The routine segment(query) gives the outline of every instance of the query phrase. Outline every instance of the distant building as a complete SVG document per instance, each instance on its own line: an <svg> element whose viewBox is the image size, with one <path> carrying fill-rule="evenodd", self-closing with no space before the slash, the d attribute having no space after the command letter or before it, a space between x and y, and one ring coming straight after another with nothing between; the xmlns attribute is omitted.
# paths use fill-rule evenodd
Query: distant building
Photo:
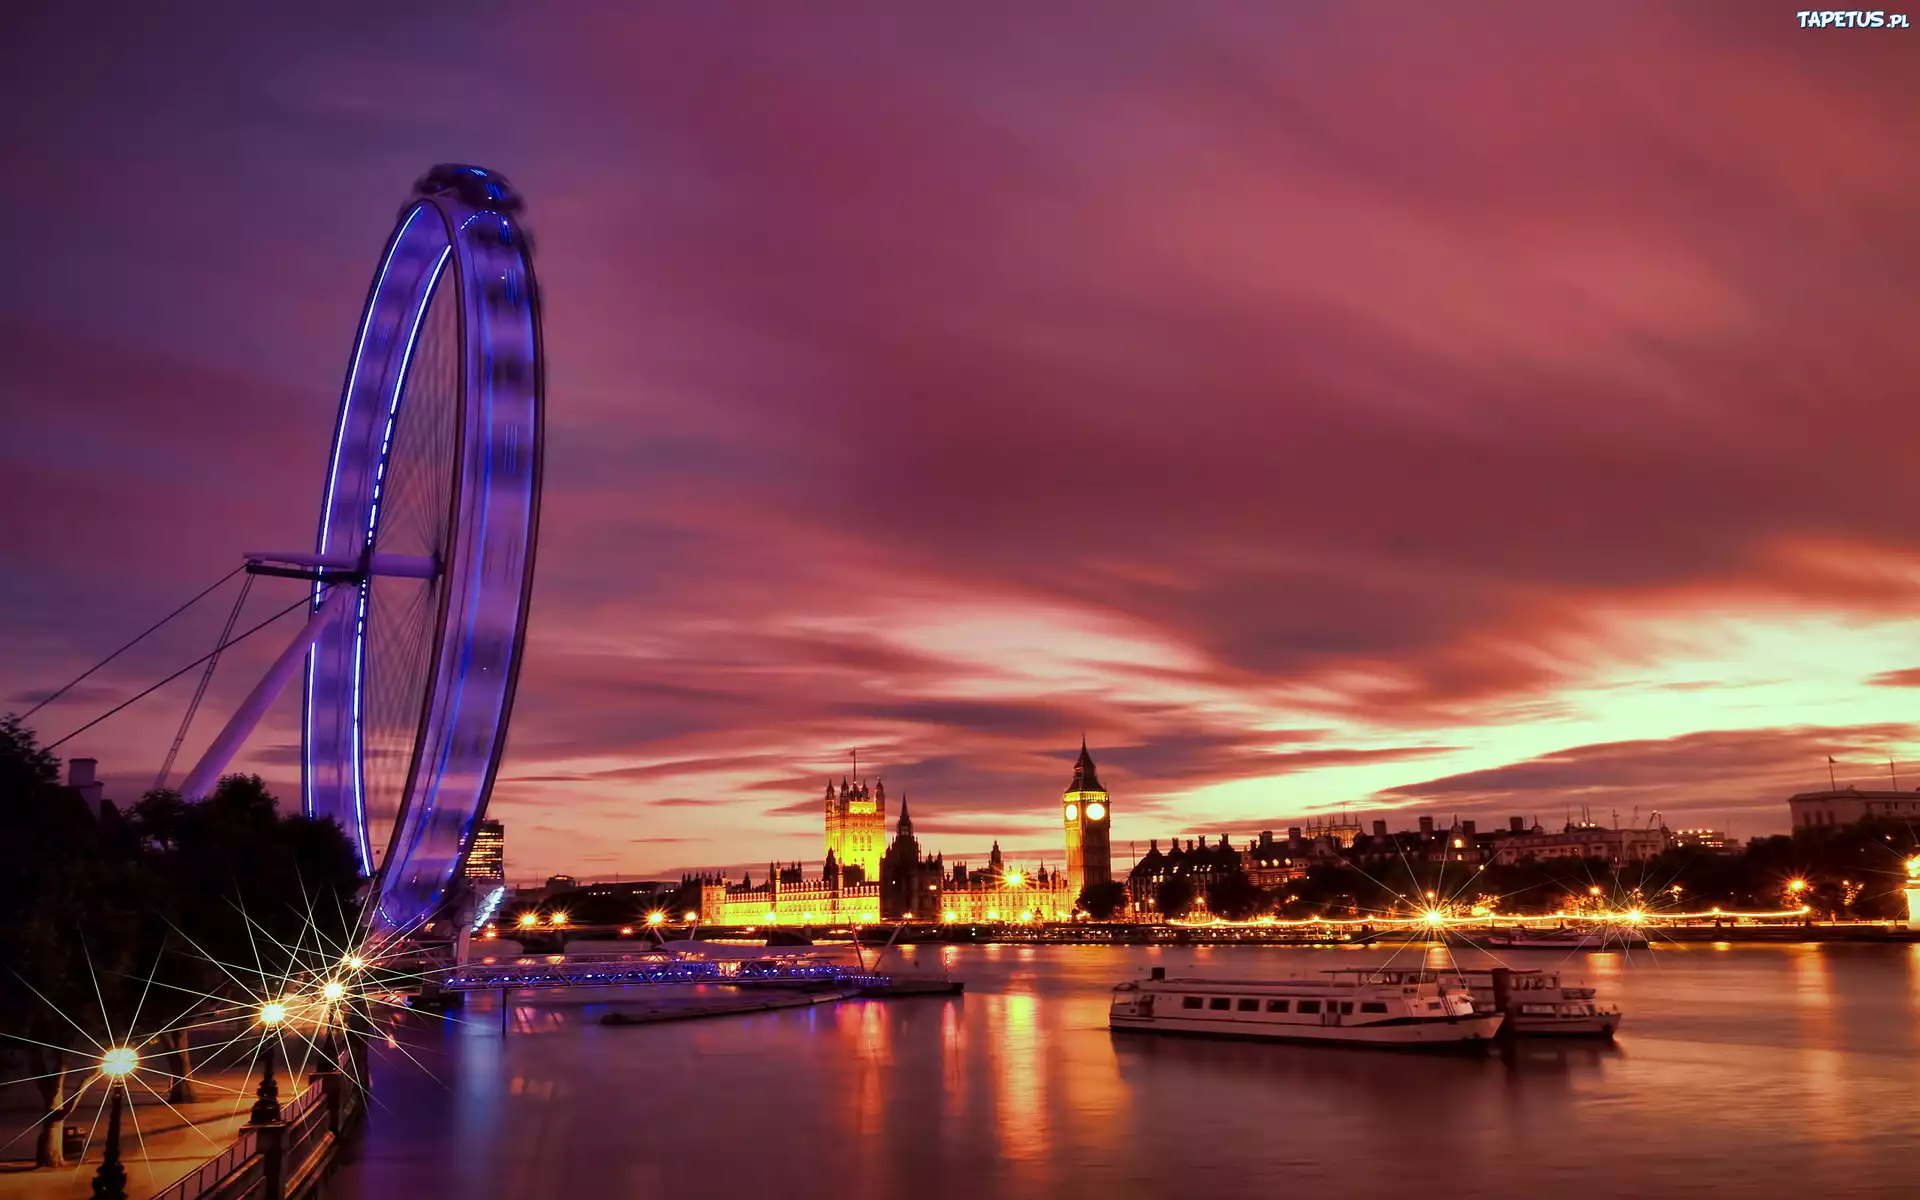
<svg viewBox="0 0 1920 1200"><path fill-rule="evenodd" d="M1719 852L1738 853L1739 847L1729 845L1725 831L1706 829L1683 829L1672 831L1673 842L1676 847L1701 849Z"/></svg>
<svg viewBox="0 0 1920 1200"><path fill-rule="evenodd" d="M576 890L578 886L577 879L569 875L556 875L547 878L544 888L548 895Z"/></svg>
<svg viewBox="0 0 1920 1200"><path fill-rule="evenodd" d="M1297 842L1302 835L1309 843L1323 837L1331 838L1341 849L1350 849L1363 834L1363 829L1357 821L1349 819L1344 812L1336 819L1332 815L1310 818L1302 829L1293 835Z"/></svg>
<svg viewBox="0 0 1920 1200"><path fill-rule="evenodd" d="M1110 884L1112 878L1110 841L1111 825L1110 797L1098 780L1094 764L1083 737L1083 743L1069 784L1063 794L1062 807L1065 835L1067 886L1077 900L1087 886Z"/></svg>
<svg viewBox="0 0 1920 1200"><path fill-rule="evenodd" d="M1302 841L1300 826L1289 829L1287 841L1275 841L1271 830L1262 830L1257 841L1250 841L1247 850L1241 855L1241 864L1251 882L1260 888L1271 888L1304 876L1312 858L1312 843Z"/></svg>
<svg viewBox="0 0 1920 1200"><path fill-rule="evenodd" d="M649 898L663 891L672 891L674 886L657 881L617 881L592 883L575 889L584 897L605 899L638 900Z"/></svg>
<svg viewBox="0 0 1920 1200"><path fill-rule="evenodd" d="M1203 839L1188 839L1183 846L1179 838L1170 839L1168 851L1161 852L1157 839L1151 840L1149 852L1140 858L1129 873L1127 884L1129 897L1136 911L1144 912L1150 909L1161 885L1175 878L1184 879L1192 883L1197 893L1204 894L1207 886L1215 881L1245 870L1241 854L1231 846L1226 835L1222 834L1217 844L1209 844Z"/></svg>
<svg viewBox="0 0 1920 1200"><path fill-rule="evenodd" d="M1615 864L1641 862L1652 858L1668 848L1669 836L1664 829L1614 829L1586 823L1568 823L1561 832L1553 833L1537 830L1509 835L1500 840L1492 861L1499 863L1510 863L1531 859L1574 858L1596 858Z"/></svg>
<svg viewBox="0 0 1920 1200"><path fill-rule="evenodd" d="M466 879L478 882L498 884L504 880L504 831L501 821L487 819L476 822L463 874Z"/></svg>
<svg viewBox="0 0 1920 1200"><path fill-rule="evenodd" d="M857 868L863 881L877 881L886 841L886 799L883 782L876 781L871 791L863 781L850 782L844 777L837 793L829 780L825 795L825 854L843 870Z"/></svg>
<svg viewBox="0 0 1920 1200"><path fill-rule="evenodd" d="M1796 794L1788 799L1793 829L1853 824L1868 818L1891 818L1910 821L1920 817L1920 792L1904 792L1889 790L1865 790L1850 787Z"/></svg>
<svg viewBox="0 0 1920 1200"><path fill-rule="evenodd" d="M755 885L749 872L736 885L717 875L698 875L687 881L699 883L701 919L707 923L726 926L856 924L877 922L881 919L879 883L839 884L831 871L814 880L806 880L797 865L784 868L770 863L765 881Z"/></svg>
<svg viewBox="0 0 1920 1200"><path fill-rule="evenodd" d="M941 856L921 856L919 843L913 832L907 801L903 794L896 836L881 861L879 880L880 911L885 919L936 920L941 912L941 894L945 871Z"/></svg>
<svg viewBox="0 0 1920 1200"><path fill-rule="evenodd" d="M67 761L68 773L67 786L78 792L93 814L97 817L102 815L104 804L104 784L96 778L97 760L92 758L74 758Z"/></svg>
<svg viewBox="0 0 1920 1200"><path fill-rule="evenodd" d="M892 842L884 841L885 792L877 781L872 788L844 779L837 789L829 783L825 797L826 854L819 878L808 879L799 864L770 864L764 881L756 885L749 874L735 884L716 874L690 875L681 883L699 888L702 920L724 926L840 924L916 920L956 923L1070 920L1086 884L1111 881L1109 796L1099 782L1084 741L1071 781L1063 794L1062 813L1068 828L1069 863L1078 865L1079 875L1041 865L1031 870L1007 864L995 841L986 868L969 870L965 863L946 864L941 854L924 855L904 799Z"/></svg>

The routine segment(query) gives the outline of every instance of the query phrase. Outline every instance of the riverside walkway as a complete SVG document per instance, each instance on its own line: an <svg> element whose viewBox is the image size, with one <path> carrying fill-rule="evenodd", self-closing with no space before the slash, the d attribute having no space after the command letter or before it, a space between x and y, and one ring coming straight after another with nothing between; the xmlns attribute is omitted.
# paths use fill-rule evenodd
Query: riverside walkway
<svg viewBox="0 0 1920 1200"><path fill-rule="evenodd" d="M184 1104L167 1104L137 1086L128 1089L134 1101L121 1111L118 1161L124 1173L123 1193L127 1200L301 1200L314 1196L364 1110L360 1088L327 1059L297 1082L276 1070L269 1083L237 1071L196 1073L195 1084L205 1098ZM69 1126L81 1128L86 1149L61 1169L34 1169L30 1158L39 1113L14 1104L0 1114L20 1158L0 1165L0 1200L61 1200L93 1196L109 1143L107 1107L99 1102L96 1087L69 1118Z"/></svg>
<svg viewBox="0 0 1920 1200"><path fill-rule="evenodd" d="M135 1085L122 1127L122 1156L129 1200L146 1200L233 1145L249 1118L256 1081L237 1068L194 1077L199 1100L171 1106ZM86 1145L84 1159L65 1168L36 1170L32 1165L36 1128L41 1115L37 1092L30 1086L14 1087L0 1116L0 1200L77 1200L92 1196L92 1180L102 1158L106 1131L104 1090L95 1084L68 1120L68 1128L79 1128Z"/></svg>

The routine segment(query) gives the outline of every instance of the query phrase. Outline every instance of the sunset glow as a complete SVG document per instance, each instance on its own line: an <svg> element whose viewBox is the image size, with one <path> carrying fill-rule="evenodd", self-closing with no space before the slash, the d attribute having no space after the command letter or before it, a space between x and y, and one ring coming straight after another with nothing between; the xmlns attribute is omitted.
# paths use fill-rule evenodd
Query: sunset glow
<svg viewBox="0 0 1920 1200"><path fill-rule="evenodd" d="M514 882L818 860L820 786L855 770L907 795L926 850L981 865L992 840L1025 864L1058 854L1061 785L1082 732L1100 750L1115 847L1193 834L1246 836L1342 809L1357 817L1649 821L1759 835L1786 830L1786 795L1827 785L1916 786L1920 544L1912 529L1917 244L1909 231L1920 114L1883 96L1910 75L1911 38L1666 6L1620 22L1544 5L1477 22L1418 5L1383 23L1363 7L1307 16L1281 4L1204 18L1145 8L1107 14L1082 58L1056 62L1064 25L960 14L954 32L912 5L840 29L777 6L718 40L695 7L585 16L509 12L442 31L441 62L518 62L524 103L458 107L364 39L333 28L210 55L189 22L154 31L146 73L28 67L38 115L10 153L78 184L34 205L12 267L33 303L0 318L10 388L0 501L40 517L6 548L0 709L23 709L257 546L310 541L345 340L405 167L472 146L536 195L554 374L537 590L512 732L488 812L509 824ZM166 692L61 748L97 758L115 801L138 799L181 718ZM34 719L62 735L209 645L219 620L107 669ZM296 795L301 737L290 691L233 764ZM349 192L291 219L257 200L261 180L319 172ZM206 710L231 712L276 648L247 642L222 661ZM177 158L191 162L133 206L93 173ZM195 107L128 120L181 73L192 62ZM431 107L434 133L365 137L370 117ZM80 245L116 282L91 289L69 255ZM755 63L747 110L725 81L738 61Z"/></svg>

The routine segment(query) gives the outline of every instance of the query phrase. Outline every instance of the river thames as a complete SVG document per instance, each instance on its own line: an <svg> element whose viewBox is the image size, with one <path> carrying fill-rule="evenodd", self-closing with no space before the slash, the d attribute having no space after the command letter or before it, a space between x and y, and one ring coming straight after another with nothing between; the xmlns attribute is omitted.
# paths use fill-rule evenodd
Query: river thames
<svg viewBox="0 0 1920 1200"><path fill-rule="evenodd" d="M964 1197L1266 1196L1638 1197L1689 1192L1806 1197L1912 1195L1920 1092L1920 947L1716 944L1608 954L1515 953L1509 965L1560 969L1626 1010L1616 1044L1522 1041L1511 1052L1462 1057L1109 1033L1105 1024L1110 987L1154 967L1216 977L1300 974L1387 961L1382 947L1319 951L1254 947L1015 946L934 948L968 986L964 997L865 1001L655 1026L603 1027L598 1018L622 1007L620 992L515 994L505 1039L494 997L475 997L446 1024L415 1017L399 1039L419 1065L384 1047L375 1054L375 1106L360 1150L327 1190L335 1200L455 1197L707 1196Z"/></svg>

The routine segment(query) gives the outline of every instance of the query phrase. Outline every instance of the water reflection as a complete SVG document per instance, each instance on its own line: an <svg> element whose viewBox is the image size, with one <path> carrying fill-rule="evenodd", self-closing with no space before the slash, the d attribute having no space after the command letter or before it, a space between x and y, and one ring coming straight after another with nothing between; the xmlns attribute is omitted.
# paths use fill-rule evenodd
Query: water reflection
<svg viewBox="0 0 1920 1200"><path fill-rule="evenodd" d="M1047 1150L1048 1114L1044 1099L1044 1065L1036 1020L1038 1002L1032 994L1010 994L986 998L989 1021L989 1053L994 1063L996 1129L1001 1154L1015 1160L1039 1157Z"/></svg>
<svg viewBox="0 0 1920 1200"><path fill-rule="evenodd" d="M376 1109L361 1158L343 1171L329 1194L349 1198L774 1195L834 1195L836 1200L1165 1195L1250 1196L1297 1192L1401 1200L1414 1180L1453 1196L1625 1197L1707 1191L1753 1195L1898 1194L1919 1088L1910 1065L1920 1045L1920 947L1664 947L1651 955L1590 954L1527 963L1595 984L1628 1011L1620 1045L1530 1040L1479 1058L1110 1034L1104 1022L1109 988L1158 964L1173 974L1288 975L1387 961L1382 948L1328 953L1231 947L969 947L950 950L963 998L866 1002L675 1025L603 1028L597 1014L636 998L618 993L513 996L514 1031L502 1038L495 997L477 998L460 1023L412 1023L404 1036L427 1070L411 1069L397 1052L379 1055ZM1438 964L1430 947L1399 958ZM1493 960L1463 949L1462 967Z"/></svg>

